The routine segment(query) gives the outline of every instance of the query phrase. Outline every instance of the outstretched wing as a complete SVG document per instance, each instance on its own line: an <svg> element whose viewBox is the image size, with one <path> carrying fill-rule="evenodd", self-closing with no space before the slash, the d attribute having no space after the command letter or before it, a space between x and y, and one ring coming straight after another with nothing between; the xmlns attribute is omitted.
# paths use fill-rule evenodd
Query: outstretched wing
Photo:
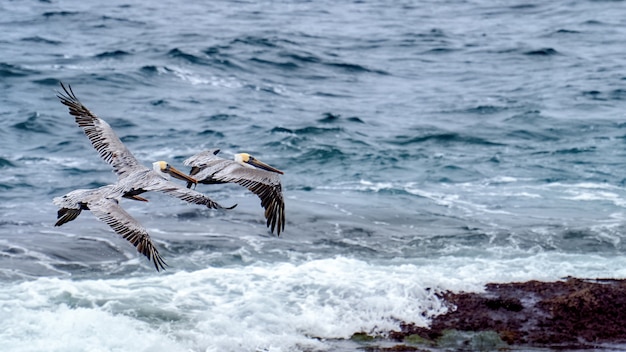
<svg viewBox="0 0 626 352"><path fill-rule="evenodd" d="M216 155L220 151L215 149L199 153L185 160L184 165L192 167L190 175L197 179L199 183L236 183L247 188L260 198L262 207L265 209L266 226L273 232L276 230L278 236L284 230L285 222L285 208L280 178L276 173L254 168L250 168L243 166L235 161L222 158Z"/></svg>
<svg viewBox="0 0 626 352"><path fill-rule="evenodd" d="M230 207L224 207L207 196L199 192L185 188L173 182L164 179L157 175L152 170L141 179L138 179L134 186L135 188L144 190L145 191L157 191L193 204L203 205L213 209L233 209L236 205L236 204Z"/></svg>
<svg viewBox="0 0 626 352"><path fill-rule="evenodd" d="M136 220L129 215L119 204L115 199L104 198L89 204L89 208L96 217L107 224L117 233L127 240L136 247L138 252L142 254L152 261L157 271L165 268L166 264L158 252L145 228Z"/></svg>
<svg viewBox="0 0 626 352"><path fill-rule="evenodd" d="M129 173L136 167L141 165L137 160L121 141L107 122L99 118L80 102L68 84L67 88L62 82L61 87L65 93L58 92L57 96L63 104L69 108L69 113L74 116L77 123L82 128L94 147L102 158L113 167L114 172L121 178L125 177Z"/></svg>

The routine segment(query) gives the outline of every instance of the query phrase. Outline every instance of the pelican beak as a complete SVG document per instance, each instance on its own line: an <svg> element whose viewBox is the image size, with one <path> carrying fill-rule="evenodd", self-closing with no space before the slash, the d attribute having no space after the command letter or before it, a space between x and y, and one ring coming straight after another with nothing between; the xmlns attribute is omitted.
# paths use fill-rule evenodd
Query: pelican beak
<svg viewBox="0 0 626 352"><path fill-rule="evenodd" d="M264 170L281 174L285 174L283 172L269 165L264 163L257 159L251 156L250 156L247 162L249 164L253 166Z"/></svg>
<svg viewBox="0 0 626 352"><path fill-rule="evenodd" d="M170 174L173 177L182 180L186 181L189 183L197 184L198 182L196 179L190 176L185 174L172 166L169 166L166 170L166 172Z"/></svg>
<svg viewBox="0 0 626 352"><path fill-rule="evenodd" d="M132 195L127 198L139 201L148 202L148 199L141 197L137 195Z"/></svg>

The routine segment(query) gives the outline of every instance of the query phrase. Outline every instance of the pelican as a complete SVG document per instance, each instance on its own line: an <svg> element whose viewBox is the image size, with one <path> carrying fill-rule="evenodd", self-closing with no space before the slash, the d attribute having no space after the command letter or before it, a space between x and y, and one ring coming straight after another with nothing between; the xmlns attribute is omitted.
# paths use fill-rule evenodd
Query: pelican
<svg viewBox="0 0 626 352"><path fill-rule="evenodd" d="M193 183L198 183L195 179L178 170L164 161L153 162L153 169L144 166L137 160L121 141L107 122L99 118L80 102L70 87L60 83L65 94L58 92L57 96L63 104L69 108L69 113L74 116L77 124L81 127L93 146L104 161L111 165L118 178L117 183L113 186L89 191L85 190L72 194L68 194L69 203L56 202L64 207L59 211L57 227L79 215L75 209L92 209L95 204L95 215L102 220L98 213L104 209L115 209L104 221L114 228L117 233L125 233L129 231L139 231L146 236L145 230L141 232L139 224L126 213L117 205L111 208L112 200L118 201L120 197L141 201L148 201L138 195L148 191L158 191L191 203L202 205L215 209L233 209L236 205L226 208L215 202L203 194L180 186L170 181L170 176ZM63 209L73 209L73 211L63 211ZM115 220L110 220L116 216Z"/></svg>
<svg viewBox="0 0 626 352"><path fill-rule="evenodd" d="M246 153L235 154L233 161L217 156L219 149L211 149L197 154L187 159L183 162L185 166L191 166L190 175L200 183L207 184L230 183L236 183L247 188L261 199L261 204L265 211L266 225L273 233L276 228L277 236L284 230L285 222L285 209L281 183L279 176L283 172L266 164ZM187 188L191 187L194 182L187 182Z"/></svg>
<svg viewBox="0 0 626 352"><path fill-rule="evenodd" d="M117 184L113 184L94 189L83 189L75 190L61 197L57 197L52 200L54 204L60 207L58 214L58 220L54 226L60 226L75 219L80 214L82 210L90 210L98 219L107 224L117 233L136 247L137 251L145 256L153 262L157 272L165 268L166 264L158 252L151 239L147 231L119 205L120 198L124 193L124 186Z"/></svg>

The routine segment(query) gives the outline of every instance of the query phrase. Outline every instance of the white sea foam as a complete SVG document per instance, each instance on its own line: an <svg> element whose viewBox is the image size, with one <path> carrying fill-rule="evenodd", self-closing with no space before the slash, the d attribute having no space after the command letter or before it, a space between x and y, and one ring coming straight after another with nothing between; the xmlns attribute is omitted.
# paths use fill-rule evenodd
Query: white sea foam
<svg viewBox="0 0 626 352"><path fill-rule="evenodd" d="M564 196L563 199L566 199L578 201L606 201L611 202L615 205L621 207L626 207L626 199L614 192L610 192L602 190L592 189L591 190L585 189L581 190L577 189L567 191L570 196Z"/></svg>
<svg viewBox="0 0 626 352"><path fill-rule="evenodd" d="M505 176L498 176L473 182L449 184L432 184L413 182L377 182L366 180L336 183L319 187L317 189L344 192L404 192L428 200L431 204L457 211L463 216L487 218L497 218L504 222L506 218L522 217L543 218L547 219L556 217L578 219L581 213L588 213L588 206L603 207L608 203L618 207L610 212L615 213L626 206L626 189L612 184L588 182L570 183L555 182L551 183L538 183L530 179ZM571 209L570 213L563 213L560 209Z"/></svg>
<svg viewBox="0 0 626 352"><path fill-rule="evenodd" d="M373 263L341 257L293 263L259 263L255 265L204 269L199 271L158 274L148 277L78 280L46 278L0 286L0 307L3 317L0 321L0 339L3 343L3 351L150 351L157 350L180 351L269 351L332 350L333 339L345 339L357 332L384 333L398 328L400 320L426 326L432 316L447 311L435 294L443 290L464 291L481 291L485 283L536 279L553 280L573 274L591 277L626 276L626 257L608 258L599 256L539 253L523 257L508 257L504 254L498 259L445 257L401 263L397 262Z"/></svg>
<svg viewBox="0 0 626 352"><path fill-rule="evenodd" d="M193 85L210 85L216 87L230 88L232 89L236 88L240 88L245 85L234 77L227 78L223 78L214 76L206 77L202 75L187 69L181 67L173 66L167 66L175 76L184 81L188 82Z"/></svg>

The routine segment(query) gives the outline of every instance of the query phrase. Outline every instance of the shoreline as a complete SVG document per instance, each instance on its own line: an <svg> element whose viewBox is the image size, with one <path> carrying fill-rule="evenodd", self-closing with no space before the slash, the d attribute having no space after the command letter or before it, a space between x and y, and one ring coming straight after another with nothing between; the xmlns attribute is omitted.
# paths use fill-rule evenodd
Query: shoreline
<svg viewBox="0 0 626 352"><path fill-rule="evenodd" d="M391 346L371 345L365 347L365 351L426 351L455 349L460 350L509 350L530 349L543 350L547 349L570 350L622 350L626 341L626 279L582 279L569 277L559 281L549 282L535 281L487 284L484 293L460 293L444 292L441 297L449 308L447 313L434 317L429 328L418 327L412 324L402 323L400 331L391 331L387 338L395 343ZM355 334L352 339L364 342L366 334Z"/></svg>

